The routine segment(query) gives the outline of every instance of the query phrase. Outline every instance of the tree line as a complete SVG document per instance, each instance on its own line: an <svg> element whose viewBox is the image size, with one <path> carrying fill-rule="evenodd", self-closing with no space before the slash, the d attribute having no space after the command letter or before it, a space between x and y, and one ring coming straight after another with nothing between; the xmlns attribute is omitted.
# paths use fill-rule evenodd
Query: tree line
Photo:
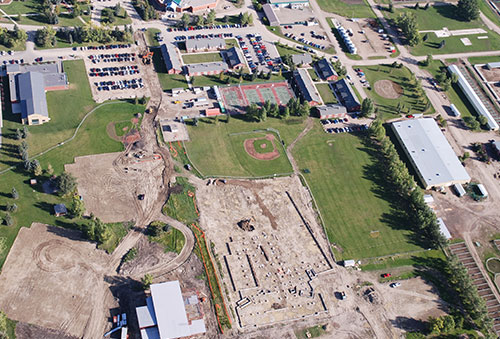
<svg viewBox="0 0 500 339"><path fill-rule="evenodd" d="M302 102L298 99L294 98L291 98L286 106L279 106L278 104L267 101L262 105L260 106L254 103L247 107L246 114L253 120L257 122L265 121L268 116L287 120L291 116L305 116L309 115L310 111L309 103L306 101Z"/></svg>
<svg viewBox="0 0 500 339"><path fill-rule="evenodd" d="M18 25L14 25L13 31L3 27L0 27L0 44L8 48L15 47L13 46L20 45L24 45L27 39L27 33L23 30L18 27Z"/></svg>
<svg viewBox="0 0 500 339"><path fill-rule="evenodd" d="M433 248L438 248L448 243L439 230L439 226L435 215L431 208L425 203L422 191L418 187L413 177L409 172L406 166L400 158L394 145L387 136L381 120L377 117L371 125L369 130L374 146L379 149L382 155L381 159L382 165L385 169L384 173L385 177L391 188L400 200L406 211L412 227L414 231L422 237Z"/></svg>

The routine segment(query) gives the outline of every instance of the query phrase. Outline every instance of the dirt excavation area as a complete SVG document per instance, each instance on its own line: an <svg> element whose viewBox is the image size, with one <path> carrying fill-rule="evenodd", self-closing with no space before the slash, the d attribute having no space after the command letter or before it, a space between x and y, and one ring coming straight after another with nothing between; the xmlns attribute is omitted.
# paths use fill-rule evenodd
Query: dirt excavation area
<svg viewBox="0 0 500 339"><path fill-rule="evenodd" d="M234 336L240 338L254 338L256 334L268 337L294 338L292 331L318 324L327 324L327 332L334 338L388 338L399 337L402 329L418 327L420 320L425 320L431 315L441 315L446 308L435 293L434 288L422 280L414 279L406 281L397 289L378 283L378 277L368 273L363 273L336 265L328 249L327 239L316 219L309 193L297 177L289 177L255 181L229 180L225 184L209 185L197 180L197 201L200 212L200 223L220 264L223 287L227 294L228 307L232 308ZM342 301L341 292L345 292L347 298ZM294 326L275 326L278 324L291 324Z"/></svg>
<svg viewBox="0 0 500 339"><path fill-rule="evenodd" d="M0 276L0 308L12 319L60 331L77 337L98 338L104 333L105 325L104 319L112 308L118 306L109 290L105 286L104 279L107 255L102 251L96 249L94 244L84 241L78 241L78 232L71 231L41 224L34 224L29 228L21 228L18 236L7 258Z"/></svg>
<svg viewBox="0 0 500 339"><path fill-rule="evenodd" d="M78 192L83 198L87 212L92 213L105 222L117 222L131 220L141 220L142 215L137 215L141 210L143 215L145 206L153 206L162 187L162 177L164 166L161 155L130 151L126 153L111 153L76 157L73 164L65 164L65 170L74 175L78 182Z"/></svg>

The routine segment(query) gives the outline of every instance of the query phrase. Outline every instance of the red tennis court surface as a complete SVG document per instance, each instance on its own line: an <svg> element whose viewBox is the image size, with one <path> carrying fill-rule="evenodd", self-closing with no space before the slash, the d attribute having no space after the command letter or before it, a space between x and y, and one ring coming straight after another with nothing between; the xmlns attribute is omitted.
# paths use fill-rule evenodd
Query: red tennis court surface
<svg viewBox="0 0 500 339"><path fill-rule="evenodd" d="M232 114L238 114L245 113L247 107L253 103L260 105L268 101L275 104L282 105L286 105L288 102L294 95L287 82L283 81L281 82L263 83L247 85L235 85L219 88L223 103L227 111Z"/></svg>

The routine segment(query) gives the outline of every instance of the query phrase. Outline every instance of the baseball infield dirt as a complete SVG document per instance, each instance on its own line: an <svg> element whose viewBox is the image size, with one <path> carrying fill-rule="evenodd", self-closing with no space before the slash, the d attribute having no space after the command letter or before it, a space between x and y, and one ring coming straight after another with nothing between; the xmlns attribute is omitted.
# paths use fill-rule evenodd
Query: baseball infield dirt
<svg viewBox="0 0 500 339"><path fill-rule="evenodd" d="M278 151L274 142L275 138L274 135L270 134L266 134L266 136L262 138L256 138L246 139L244 142L244 146L245 150L251 157L256 159L259 160L273 160L279 157L280 155ZM273 147L272 151L264 153L258 153L254 146L254 141L259 140L261 139L266 139L272 142Z"/></svg>
<svg viewBox="0 0 500 339"><path fill-rule="evenodd" d="M390 99L396 99L400 97L403 93L401 86L390 80L389 80L383 79L385 80L381 80L377 81L374 85L374 88L377 94L385 98Z"/></svg>

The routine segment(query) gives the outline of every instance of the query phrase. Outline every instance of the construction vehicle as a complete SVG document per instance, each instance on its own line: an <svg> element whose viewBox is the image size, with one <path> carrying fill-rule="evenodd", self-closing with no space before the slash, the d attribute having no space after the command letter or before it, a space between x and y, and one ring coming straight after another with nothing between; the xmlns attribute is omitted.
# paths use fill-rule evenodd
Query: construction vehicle
<svg viewBox="0 0 500 339"><path fill-rule="evenodd" d="M142 60L143 64L150 64L152 59L152 57L154 53L151 51L144 51L140 56Z"/></svg>

